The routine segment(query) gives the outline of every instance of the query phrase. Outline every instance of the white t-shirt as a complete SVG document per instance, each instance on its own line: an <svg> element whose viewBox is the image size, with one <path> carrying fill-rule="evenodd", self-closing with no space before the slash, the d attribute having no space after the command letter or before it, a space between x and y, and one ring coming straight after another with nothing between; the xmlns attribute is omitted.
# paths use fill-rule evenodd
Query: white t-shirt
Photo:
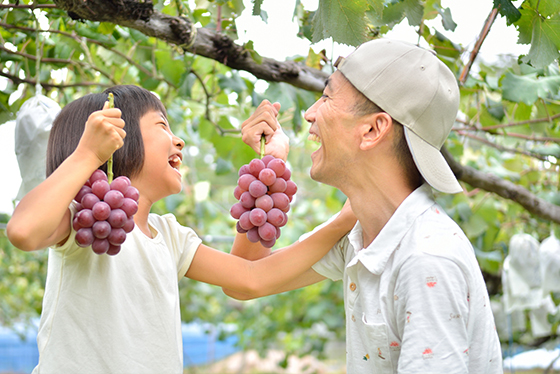
<svg viewBox="0 0 560 374"><path fill-rule="evenodd" d="M383 373L479 373L490 374L503 372L501 351L486 287L471 244L462 231L434 201L429 186L424 185L407 197L372 243L364 250L360 223L312 268L320 274L333 280L343 280L347 335L347 373L352 374Z"/></svg>
<svg viewBox="0 0 560 374"><path fill-rule="evenodd" d="M38 335L39 363L32 374L88 374L156 374L183 373L183 355L178 286L178 282L186 273L201 241L192 229L181 226L171 214L161 216L150 213L148 221L153 234L153 239L148 238L137 227L129 234L119 253L114 256L96 254L89 248L80 248L75 243L74 230L64 245L49 249L48 270L41 320Z"/></svg>

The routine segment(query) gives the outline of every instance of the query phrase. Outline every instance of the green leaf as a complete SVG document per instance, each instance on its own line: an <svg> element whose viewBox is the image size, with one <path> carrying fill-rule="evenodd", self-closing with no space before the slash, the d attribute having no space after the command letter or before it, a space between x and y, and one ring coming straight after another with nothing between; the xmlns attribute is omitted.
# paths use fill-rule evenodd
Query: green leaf
<svg viewBox="0 0 560 374"><path fill-rule="evenodd" d="M446 30L454 31L457 26L457 24L453 21L450 9L448 8L443 8L440 6L434 3L434 7L438 12L442 18L442 24Z"/></svg>
<svg viewBox="0 0 560 374"><path fill-rule="evenodd" d="M510 25L517 21L521 18L521 14L519 10L512 4L511 0L494 0L494 8L497 8L499 13L507 19L507 25Z"/></svg>
<svg viewBox="0 0 560 374"><path fill-rule="evenodd" d="M313 26L313 43L332 37L333 41L347 45L356 46L366 41L365 33L367 26L366 20L364 12L368 5L366 0L321 0L312 22Z"/></svg>
<svg viewBox="0 0 560 374"><path fill-rule="evenodd" d="M558 49L560 48L560 18L552 19L543 19L536 15L533 19L533 25L531 43L531 47L527 55L520 60L537 68L542 68L547 66L560 56Z"/></svg>
<svg viewBox="0 0 560 374"><path fill-rule="evenodd" d="M507 72L502 82L503 91L502 95L504 99L516 102L522 102L528 105L531 105L540 98L547 98L551 95L556 95L560 87L560 76L540 77L538 79L536 73L528 75L520 76Z"/></svg>
<svg viewBox="0 0 560 374"><path fill-rule="evenodd" d="M172 55L169 51L165 50L160 50L155 52L156 58L156 62L158 69L166 79L176 86L180 86L181 76L185 73L186 69L184 62L182 60L174 59Z"/></svg>

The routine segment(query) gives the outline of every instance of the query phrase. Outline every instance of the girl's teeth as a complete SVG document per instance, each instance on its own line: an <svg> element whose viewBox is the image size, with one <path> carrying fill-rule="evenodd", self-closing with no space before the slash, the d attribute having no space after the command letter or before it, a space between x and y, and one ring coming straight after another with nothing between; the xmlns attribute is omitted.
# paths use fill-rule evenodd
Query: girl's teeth
<svg viewBox="0 0 560 374"><path fill-rule="evenodd" d="M319 136L315 134L309 134L308 139L309 140L315 142L321 143L321 140Z"/></svg>

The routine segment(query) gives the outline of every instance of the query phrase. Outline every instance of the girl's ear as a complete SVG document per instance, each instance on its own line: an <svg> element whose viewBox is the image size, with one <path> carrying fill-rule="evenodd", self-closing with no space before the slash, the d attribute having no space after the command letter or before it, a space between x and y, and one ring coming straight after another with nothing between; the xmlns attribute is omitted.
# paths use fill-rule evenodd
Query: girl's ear
<svg viewBox="0 0 560 374"><path fill-rule="evenodd" d="M360 149L364 150L368 150L377 145L382 141L389 138L393 124L392 118L386 112L381 112L379 113L375 113L367 117L360 127L361 131L361 138Z"/></svg>

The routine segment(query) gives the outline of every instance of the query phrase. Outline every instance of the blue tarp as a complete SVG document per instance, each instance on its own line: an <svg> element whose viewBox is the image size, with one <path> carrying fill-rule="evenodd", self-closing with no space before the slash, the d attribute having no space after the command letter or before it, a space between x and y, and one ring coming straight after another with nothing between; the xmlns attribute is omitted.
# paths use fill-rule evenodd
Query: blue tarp
<svg viewBox="0 0 560 374"><path fill-rule="evenodd" d="M217 329L213 325L191 323L193 324L183 324L182 328L183 340L184 366L195 366L202 365L214 362L226 357L240 350L235 345L237 338L233 335L223 341L219 341ZM38 362L38 350L36 340L37 335L36 328L29 328L19 334L12 330L0 327L0 373L30 373Z"/></svg>

